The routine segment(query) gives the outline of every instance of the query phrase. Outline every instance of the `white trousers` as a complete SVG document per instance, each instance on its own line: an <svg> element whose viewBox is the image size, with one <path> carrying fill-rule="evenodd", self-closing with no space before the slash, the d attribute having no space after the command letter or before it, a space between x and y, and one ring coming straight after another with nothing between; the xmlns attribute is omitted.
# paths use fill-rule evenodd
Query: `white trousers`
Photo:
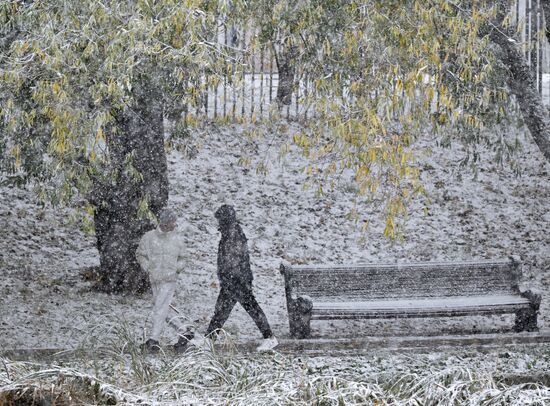
<svg viewBox="0 0 550 406"><path fill-rule="evenodd" d="M179 333L183 333L185 327L183 323L179 320L178 315L170 306L176 289L176 282L161 282L159 283L152 283L153 296L154 304L152 314L152 320L153 324L151 336L152 339L158 341L160 337L165 321Z"/></svg>

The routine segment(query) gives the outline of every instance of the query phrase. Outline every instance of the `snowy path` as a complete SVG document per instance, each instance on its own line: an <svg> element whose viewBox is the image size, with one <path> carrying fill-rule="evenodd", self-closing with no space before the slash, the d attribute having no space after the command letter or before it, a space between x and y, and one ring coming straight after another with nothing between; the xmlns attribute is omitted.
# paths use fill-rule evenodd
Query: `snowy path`
<svg viewBox="0 0 550 406"><path fill-rule="evenodd" d="M543 348L550 345L550 330L534 333L512 333L429 336L360 337L344 339L338 338L319 338L298 340L290 339L280 339L275 352L295 356L305 355L309 357L370 355L373 351L380 355L384 353L429 353L467 348L480 352L488 352L496 350L511 350L530 347L537 348ZM84 358L90 359L97 358L109 358L114 356L112 348L98 346L97 348L61 349L26 349L0 350L0 357L16 360L39 360L54 361ZM233 341L215 345L215 353L229 353L254 354L258 341L245 340ZM168 347L164 347L165 353L158 356L174 356L173 350Z"/></svg>

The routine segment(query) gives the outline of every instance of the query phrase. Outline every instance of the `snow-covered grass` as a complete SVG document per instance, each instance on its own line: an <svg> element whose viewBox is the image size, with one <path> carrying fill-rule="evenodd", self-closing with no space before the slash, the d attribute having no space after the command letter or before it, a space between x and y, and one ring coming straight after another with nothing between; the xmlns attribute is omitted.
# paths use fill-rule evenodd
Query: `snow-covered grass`
<svg viewBox="0 0 550 406"><path fill-rule="evenodd" d="M0 371L0 403L37 400L53 403L118 404L272 405L277 404L300 405L332 405L355 404L378 405L547 405L550 400L550 388L542 383L529 383L505 382L506 375L514 372L525 359L532 359L532 374L548 373L550 364L550 349L518 348L517 352L498 351L492 354L480 354L465 350L452 353L421 355L374 354L370 356L328 357L309 358L277 354L243 355L229 351L217 352L190 349L182 355L163 354L152 356L137 351L137 342L132 341L131 333L122 329L118 340L114 341L107 357L74 359L63 364L18 362L3 359Z"/></svg>

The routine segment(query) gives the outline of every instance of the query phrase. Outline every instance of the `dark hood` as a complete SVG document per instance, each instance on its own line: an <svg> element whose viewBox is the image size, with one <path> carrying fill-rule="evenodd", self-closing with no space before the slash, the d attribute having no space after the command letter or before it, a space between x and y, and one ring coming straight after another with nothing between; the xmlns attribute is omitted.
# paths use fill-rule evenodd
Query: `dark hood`
<svg viewBox="0 0 550 406"><path fill-rule="evenodd" d="M236 214L234 208L230 205L224 204L215 212L215 216L219 223L220 231L223 232L229 229L233 225L237 223Z"/></svg>

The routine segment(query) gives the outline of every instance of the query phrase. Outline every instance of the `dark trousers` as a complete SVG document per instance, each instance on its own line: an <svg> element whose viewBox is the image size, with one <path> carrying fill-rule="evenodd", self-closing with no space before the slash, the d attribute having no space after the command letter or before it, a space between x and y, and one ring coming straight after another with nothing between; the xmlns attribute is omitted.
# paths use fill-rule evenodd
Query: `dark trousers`
<svg viewBox="0 0 550 406"><path fill-rule="evenodd" d="M239 302L251 317L261 332L264 338L270 338L273 334L265 314L254 297L251 286L226 286L222 285L215 307L215 311L207 330L206 335L208 335L222 327L227 320L236 303Z"/></svg>

